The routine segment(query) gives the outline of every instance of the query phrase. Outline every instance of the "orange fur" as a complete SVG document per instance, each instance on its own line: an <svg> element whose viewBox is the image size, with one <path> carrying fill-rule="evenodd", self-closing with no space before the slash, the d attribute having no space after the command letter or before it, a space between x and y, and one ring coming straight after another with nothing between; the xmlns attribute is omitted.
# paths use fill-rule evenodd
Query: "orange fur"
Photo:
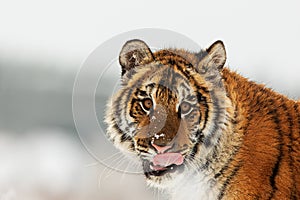
<svg viewBox="0 0 300 200"><path fill-rule="evenodd" d="M235 132L242 133L243 143L235 159L242 162L242 167L231 181L226 197L229 199L290 199L300 199L300 144L299 103L273 91L255 83L251 82L226 68L224 68L222 74L228 95L235 106L238 113L237 115L241 115L243 119L236 125L240 128Z"/></svg>

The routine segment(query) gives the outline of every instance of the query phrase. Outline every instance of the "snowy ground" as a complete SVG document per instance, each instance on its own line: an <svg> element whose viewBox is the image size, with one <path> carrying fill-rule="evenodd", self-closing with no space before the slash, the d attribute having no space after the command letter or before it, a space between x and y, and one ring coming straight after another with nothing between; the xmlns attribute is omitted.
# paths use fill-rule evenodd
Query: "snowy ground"
<svg viewBox="0 0 300 200"><path fill-rule="evenodd" d="M134 175L124 174L106 168L96 162L91 158L78 141L62 132L55 130L36 130L29 133L26 133L21 136L13 133L0 131L0 200L68 200L66 199L79 200L94 199L101 200L140 199L138 193L143 196L143 199L152 199L149 191L145 190L145 183L141 175Z"/></svg>

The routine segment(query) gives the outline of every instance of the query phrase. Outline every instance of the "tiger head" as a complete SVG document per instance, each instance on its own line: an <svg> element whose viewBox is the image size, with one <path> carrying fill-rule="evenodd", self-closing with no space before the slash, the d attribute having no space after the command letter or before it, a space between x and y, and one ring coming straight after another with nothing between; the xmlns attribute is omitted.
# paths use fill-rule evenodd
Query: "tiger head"
<svg viewBox="0 0 300 200"><path fill-rule="evenodd" d="M122 68L122 87L114 97L108 103L105 121L108 125L107 136L121 150L133 153L138 156L141 161L147 181L152 185L164 187L167 183L184 176L187 171L194 167L206 167L205 158L210 154L211 150L218 140L224 123L226 106L223 98L226 94L221 76L221 72L226 60L226 53L222 41L217 41L208 48L197 53L193 53L178 49L165 49L154 52L141 40L131 40L124 45L119 56L119 61Z"/></svg>

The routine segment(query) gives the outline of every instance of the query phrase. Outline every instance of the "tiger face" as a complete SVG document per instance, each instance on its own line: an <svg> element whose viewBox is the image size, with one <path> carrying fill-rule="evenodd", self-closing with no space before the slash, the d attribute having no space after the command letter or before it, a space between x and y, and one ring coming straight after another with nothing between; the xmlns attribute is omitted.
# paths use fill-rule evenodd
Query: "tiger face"
<svg viewBox="0 0 300 200"><path fill-rule="evenodd" d="M122 88L108 103L105 121L108 125L107 136L117 147L123 151L132 153L140 159L148 183L155 186L164 187L176 180L180 181L195 166L204 168L206 159L210 154L211 150L219 138L226 113L226 102L218 99L225 99L226 94L220 73L226 59L226 54L222 41L217 41L206 50L198 53L191 53L183 50L169 49L162 50L153 53L143 41L137 40L131 40L124 45L120 54L119 61L122 68Z"/></svg>

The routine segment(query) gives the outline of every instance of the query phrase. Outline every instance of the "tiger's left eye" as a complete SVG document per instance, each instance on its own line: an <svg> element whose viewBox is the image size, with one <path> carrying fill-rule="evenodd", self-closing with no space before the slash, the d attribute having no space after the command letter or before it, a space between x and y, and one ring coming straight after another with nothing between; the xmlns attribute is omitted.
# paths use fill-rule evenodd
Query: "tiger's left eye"
<svg viewBox="0 0 300 200"><path fill-rule="evenodd" d="M190 103L186 102L182 102L180 106L181 115L182 114L186 114L190 112L188 111L190 111L192 107Z"/></svg>
<svg viewBox="0 0 300 200"><path fill-rule="evenodd" d="M153 104L152 100L149 98L147 98L143 100L142 103L143 108L147 111L148 111L152 108Z"/></svg>

